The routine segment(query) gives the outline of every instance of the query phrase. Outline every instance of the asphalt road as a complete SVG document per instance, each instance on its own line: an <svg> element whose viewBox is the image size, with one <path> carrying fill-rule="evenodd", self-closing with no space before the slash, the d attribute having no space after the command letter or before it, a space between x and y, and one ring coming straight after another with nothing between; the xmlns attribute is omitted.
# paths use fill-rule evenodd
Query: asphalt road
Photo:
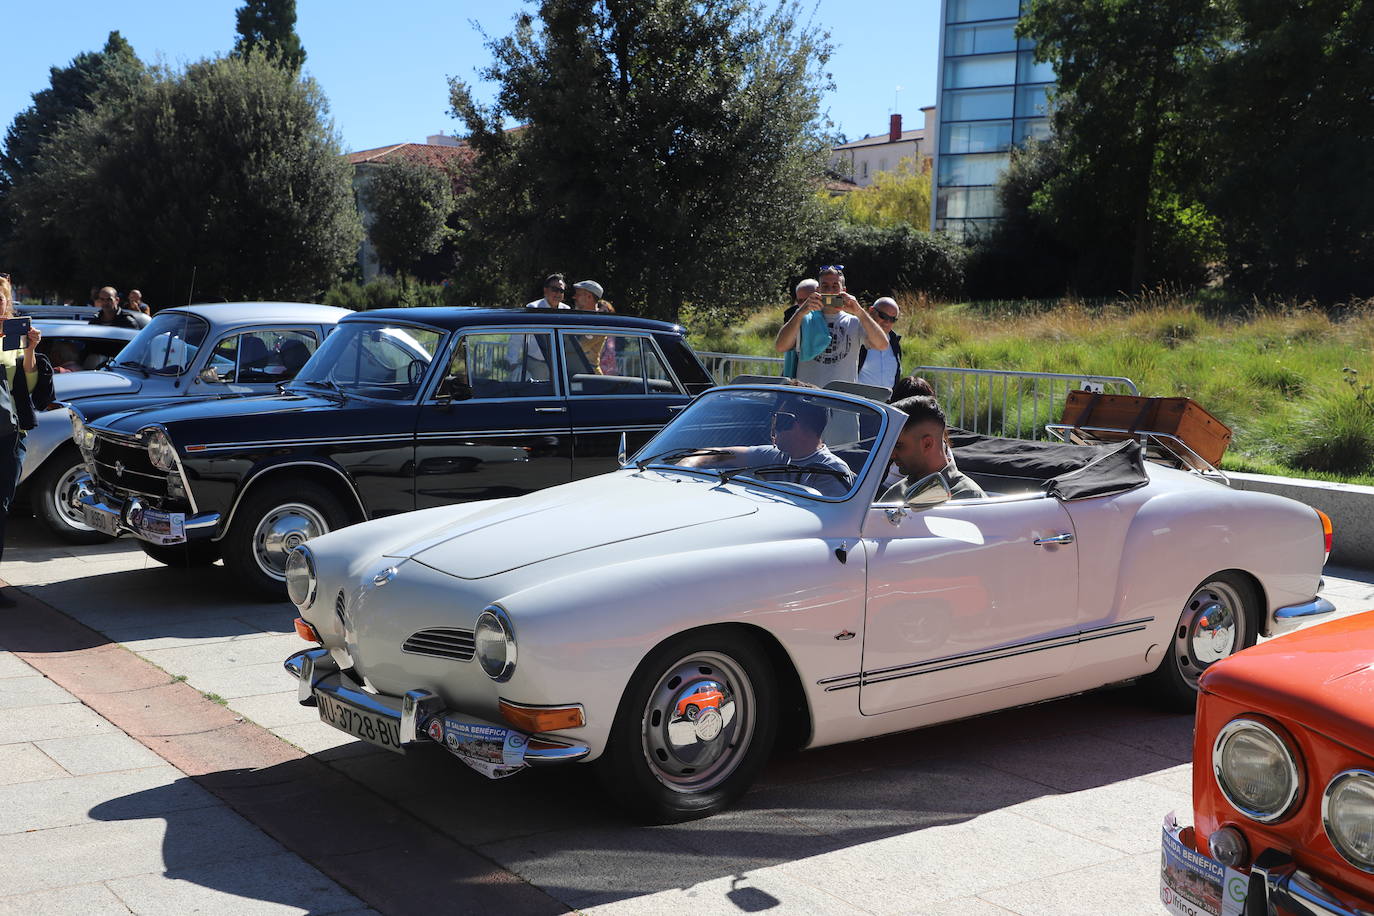
<svg viewBox="0 0 1374 916"><path fill-rule="evenodd" d="M372 861L342 884L377 908L387 893L369 896L368 883L428 882L435 875L406 862L406 837L463 855L488 903L523 912L787 912L1082 916L1157 914L1160 822L1173 809L1189 820L1192 716L1163 713L1129 686L887 738L777 757L735 811L686 825L646 828L629 823L607 802L586 767L532 771L490 782L440 751L403 758L353 741L295 702L295 683L281 668L282 658L305 645L292 633L293 607L242 601L223 566L197 571L174 571L149 560L129 541L74 549L51 540L29 521L15 520L0 576L234 712L311 756L278 765L283 780L327 769L338 808L353 811L357 829L403 839L377 854L399 856L394 864ZM1332 569L1326 593L1345 614L1374 607L1374 575ZM215 828L183 817L167 850ZM282 898L236 885L234 891L251 911ZM259 788L273 779L267 768L257 775ZM4 911L5 875L0 870L0 911ZM327 875L349 866L331 860ZM237 807L251 822L253 805ZM310 862L313 846L296 849Z"/></svg>

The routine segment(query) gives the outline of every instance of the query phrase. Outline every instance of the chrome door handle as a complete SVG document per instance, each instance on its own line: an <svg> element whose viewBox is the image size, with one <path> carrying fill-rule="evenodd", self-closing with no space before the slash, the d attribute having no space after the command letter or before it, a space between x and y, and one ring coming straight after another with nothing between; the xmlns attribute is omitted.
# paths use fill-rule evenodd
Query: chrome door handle
<svg viewBox="0 0 1374 916"><path fill-rule="evenodd" d="M1074 543L1075 538L1072 533L1065 533L1050 537L1034 539L1033 545L1040 546L1065 545Z"/></svg>
<svg viewBox="0 0 1374 916"><path fill-rule="evenodd" d="M537 407L533 410L538 413L566 413L567 409L566 407Z"/></svg>

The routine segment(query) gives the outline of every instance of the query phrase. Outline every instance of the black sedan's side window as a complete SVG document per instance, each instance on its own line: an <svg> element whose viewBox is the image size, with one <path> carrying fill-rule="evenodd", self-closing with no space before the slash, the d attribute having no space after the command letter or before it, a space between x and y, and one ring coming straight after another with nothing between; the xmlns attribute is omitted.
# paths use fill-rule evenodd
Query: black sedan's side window
<svg viewBox="0 0 1374 916"><path fill-rule="evenodd" d="M680 392L651 341L641 336L588 335L566 332L563 336L564 361L568 391L575 396L672 394Z"/></svg>
<svg viewBox="0 0 1374 916"><path fill-rule="evenodd" d="M470 398L527 398L550 397L554 394L554 385L550 370L548 354L552 352L551 334L546 333L493 332L463 335L456 344L447 372L438 392L440 396L460 400Z"/></svg>

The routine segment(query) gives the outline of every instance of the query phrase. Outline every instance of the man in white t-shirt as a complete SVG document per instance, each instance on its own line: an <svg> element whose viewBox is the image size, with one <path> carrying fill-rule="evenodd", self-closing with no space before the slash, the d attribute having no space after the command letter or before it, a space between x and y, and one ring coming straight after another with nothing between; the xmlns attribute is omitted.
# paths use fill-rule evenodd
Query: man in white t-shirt
<svg viewBox="0 0 1374 916"><path fill-rule="evenodd" d="M860 347L865 345L871 350L886 350L889 345L887 334L845 289L841 264L822 267L818 276L819 287L796 311L781 328L775 341L776 351L783 352L796 348L799 352L797 380L821 387L837 379L854 383L857 379ZM802 327L807 315L820 310L829 332L829 342L825 349L809 359L804 358Z"/></svg>
<svg viewBox="0 0 1374 916"><path fill-rule="evenodd" d="M566 283L564 277L560 272L547 277L544 282L544 293L543 297L526 304L525 308L571 309L569 305L563 301L566 294Z"/></svg>

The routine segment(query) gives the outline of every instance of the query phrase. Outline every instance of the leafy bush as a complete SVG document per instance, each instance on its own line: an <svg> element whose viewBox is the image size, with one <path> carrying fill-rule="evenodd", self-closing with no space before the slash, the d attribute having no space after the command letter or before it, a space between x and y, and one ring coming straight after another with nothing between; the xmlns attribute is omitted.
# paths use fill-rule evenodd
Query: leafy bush
<svg viewBox="0 0 1374 916"><path fill-rule="evenodd" d="M456 292L449 286L421 283L404 276L394 277L382 275L366 283L347 281L337 283L326 292L322 300L324 304L358 311L398 307L430 307L459 305Z"/></svg>
<svg viewBox="0 0 1374 916"><path fill-rule="evenodd" d="M895 295L899 291L920 291L939 298L954 298L963 288L966 251L961 246L943 237L920 232L906 224L884 227L858 225L837 219L814 246L808 262L812 265L844 264L848 291L866 299Z"/></svg>

